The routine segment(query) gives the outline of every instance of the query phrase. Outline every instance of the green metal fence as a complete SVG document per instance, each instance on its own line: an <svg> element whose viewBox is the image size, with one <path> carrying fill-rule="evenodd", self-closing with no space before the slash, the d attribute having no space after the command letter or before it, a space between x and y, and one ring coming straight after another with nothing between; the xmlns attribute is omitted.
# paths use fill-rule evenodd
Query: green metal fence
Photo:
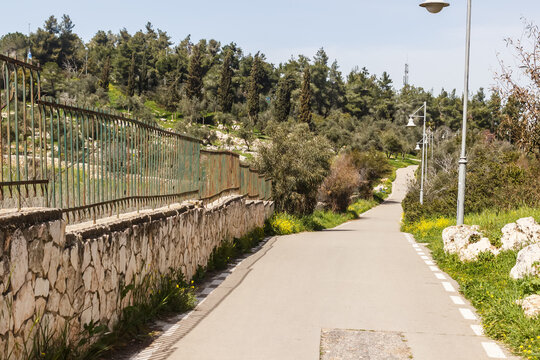
<svg viewBox="0 0 540 360"><path fill-rule="evenodd" d="M228 194L244 194L250 198L271 199L271 180L261 178L257 172L240 163L239 156L231 152L202 150L200 140L160 128L154 125L107 111L71 106L41 97L39 67L0 55L1 78L0 83L0 204L2 208L18 208L33 206L48 206L62 209L67 219L76 221L113 215L128 211L160 206L188 199L198 199L209 201Z"/></svg>
<svg viewBox="0 0 540 360"><path fill-rule="evenodd" d="M206 201L211 201L218 197L229 194L240 194L240 172L239 174L240 164L239 155L231 152L223 151L218 151L200 150L200 171L201 175L200 190L200 198Z"/></svg>
<svg viewBox="0 0 540 360"><path fill-rule="evenodd" d="M50 152L48 202L53 207L58 207L80 216L91 213L92 217L109 215L130 209L159 206L175 201L196 197L199 190L199 171L198 162L200 141L138 121L114 114L79 108L38 100L43 128L48 129L49 139L48 147Z"/></svg>

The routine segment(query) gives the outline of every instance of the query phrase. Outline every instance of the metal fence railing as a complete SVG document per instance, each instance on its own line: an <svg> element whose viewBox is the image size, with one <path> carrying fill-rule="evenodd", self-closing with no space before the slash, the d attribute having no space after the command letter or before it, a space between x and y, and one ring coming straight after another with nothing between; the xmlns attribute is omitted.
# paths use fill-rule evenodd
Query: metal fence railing
<svg viewBox="0 0 540 360"><path fill-rule="evenodd" d="M201 181L200 186L200 198L206 201L210 201L223 195L236 193L240 194L240 176L239 172L240 164L239 155L231 152L223 151L218 151L200 150L200 177Z"/></svg>
<svg viewBox="0 0 540 360"><path fill-rule="evenodd" d="M60 208L66 215L67 220L77 221L113 215L128 211L160 206L188 199L198 199L209 201L228 194L243 194L251 198L271 199L271 180L260 178L257 172L240 163L239 156L231 152L202 150L200 140L118 114L96 109L81 108L59 103L41 96L39 67L0 55L0 202L1 208L15 208L41 206Z"/></svg>

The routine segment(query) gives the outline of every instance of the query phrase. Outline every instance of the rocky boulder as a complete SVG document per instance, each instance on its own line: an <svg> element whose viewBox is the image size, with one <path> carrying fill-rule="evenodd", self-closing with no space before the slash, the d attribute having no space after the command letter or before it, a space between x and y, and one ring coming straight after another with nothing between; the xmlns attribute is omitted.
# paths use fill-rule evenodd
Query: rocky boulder
<svg viewBox="0 0 540 360"><path fill-rule="evenodd" d="M540 295L531 295L521 300L517 300L516 303L517 304L521 306L526 316L532 318L538 317L540 314Z"/></svg>
<svg viewBox="0 0 540 360"><path fill-rule="evenodd" d="M488 238L484 237L478 241L470 244L464 248L462 248L458 254L461 261L473 261L477 260L480 253L485 252L489 252L496 256L499 254L499 250L494 247L490 242Z"/></svg>
<svg viewBox="0 0 540 360"><path fill-rule="evenodd" d="M498 256L499 250L492 246L488 238L484 238L477 225L470 226L468 225L459 225L457 226L451 226L443 230L442 237L444 245L444 251L451 254L458 254L461 261L474 261L478 259L478 255L482 252L489 252Z"/></svg>
<svg viewBox="0 0 540 360"><path fill-rule="evenodd" d="M525 246L536 243L540 243L540 225L535 221L533 217L528 217L526 218L521 218L514 223L510 223L504 226L501 230L503 234L501 238L502 250L517 250L522 248Z"/></svg>
<svg viewBox="0 0 540 360"><path fill-rule="evenodd" d="M540 275L540 243L536 243L528 246L519 251L517 256L516 265L511 269L510 276L515 279L519 279L528 276L533 276Z"/></svg>

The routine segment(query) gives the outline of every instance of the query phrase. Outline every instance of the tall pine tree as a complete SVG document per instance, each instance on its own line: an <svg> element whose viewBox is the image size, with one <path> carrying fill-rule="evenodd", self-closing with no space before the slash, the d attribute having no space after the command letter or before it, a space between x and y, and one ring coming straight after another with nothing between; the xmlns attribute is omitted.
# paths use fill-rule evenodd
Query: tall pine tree
<svg viewBox="0 0 540 360"><path fill-rule="evenodd" d="M328 76L330 70L328 66L328 57L323 48L320 48L314 57L310 71L311 79L311 87L312 91L311 98L313 107L317 113L326 117L328 114L330 109L328 93L329 91Z"/></svg>
<svg viewBox="0 0 540 360"><path fill-rule="evenodd" d="M233 102L232 83L233 70L232 69L232 52L230 50L226 52L224 60L222 67L220 84L219 89L219 99L221 107L223 112L230 112L232 107Z"/></svg>
<svg viewBox="0 0 540 360"><path fill-rule="evenodd" d="M256 124L259 111L259 82L261 75L261 61L258 53L254 56L254 60L251 68L248 86L247 104L248 108L248 114L251 121Z"/></svg>
<svg viewBox="0 0 540 360"><path fill-rule="evenodd" d="M128 78L127 89L128 96L133 96L135 91L135 74L136 68L135 57L135 53L133 50L132 55L131 62L129 70L129 74Z"/></svg>
<svg viewBox="0 0 540 360"><path fill-rule="evenodd" d="M307 66L304 71L303 80L300 97L300 102L299 121L309 124L311 130L313 130L312 118L311 105L311 81L310 70Z"/></svg>
<svg viewBox="0 0 540 360"><path fill-rule="evenodd" d="M287 72L279 81L277 87L276 94L276 98L274 110L274 115L277 121L282 122L286 121L289 115L291 107L291 95L293 90L295 86L294 76L291 72Z"/></svg>
<svg viewBox="0 0 540 360"><path fill-rule="evenodd" d="M187 82L186 89L186 94L189 99L202 99L202 69L201 62L202 58L200 50L199 45L192 46L192 53L189 61L188 70Z"/></svg>
<svg viewBox="0 0 540 360"><path fill-rule="evenodd" d="M109 88L110 78L111 68L110 57L107 57L104 62L99 81L99 86L103 88L107 92Z"/></svg>

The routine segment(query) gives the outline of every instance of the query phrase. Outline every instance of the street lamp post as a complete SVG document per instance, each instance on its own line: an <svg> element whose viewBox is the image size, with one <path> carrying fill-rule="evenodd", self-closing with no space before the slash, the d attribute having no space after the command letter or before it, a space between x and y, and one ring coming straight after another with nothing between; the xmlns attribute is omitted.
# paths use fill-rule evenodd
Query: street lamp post
<svg viewBox="0 0 540 360"><path fill-rule="evenodd" d="M469 76L470 53L471 21L471 16L472 0L467 0L466 38L465 57L464 95L463 104L462 138L461 146L461 150L459 162L458 188L457 211L457 225L462 225L464 221L464 209L466 177L466 165L467 163L466 148L467 112L468 108L468 98ZM426 1L419 5L425 8L432 13L436 13L440 11L445 7L450 5L448 3L439 1Z"/></svg>
<svg viewBox="0 0 540 360"><path fill-rule="evenodd" d="M427 167L425 164L427 156L426 147L425 148L426 142L426 128L427 108L427 104L425 101L422 106L409 116L409 120L407 126L408 127L414 127L416 126L414 122L414 117L422 117L423 119L422 149L421 174L420 200L420 204L424 205L423 204L424 186L424 178L427 173ZM422 115L416 115L422 108L424 111L423 117Z"/></svg>

